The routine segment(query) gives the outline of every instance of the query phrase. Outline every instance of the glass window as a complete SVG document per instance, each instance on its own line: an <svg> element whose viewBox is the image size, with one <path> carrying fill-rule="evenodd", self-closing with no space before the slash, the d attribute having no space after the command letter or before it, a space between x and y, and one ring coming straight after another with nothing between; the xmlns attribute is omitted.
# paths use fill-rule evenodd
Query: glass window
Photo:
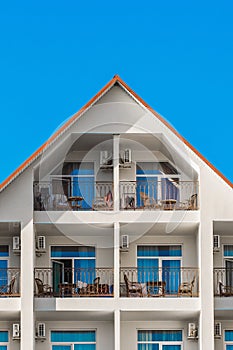
<svg viewBox="0 0 233 350"><path fill-rule="evenodd" d="M52 346L52 350L85 350L95 350L96 348L96 333L97 332L89 330L91 331L52 331L51 334L51 342L54 343L59 343L57 344L53 344ZM63 344L65 343L70 343L68 344Z"/></svg>
<svg viewBox="0 0 233 350"><path fill-rule="evenodd" d="M138 333L138 350L161 350L159 349L166 350L180 350L182 345L182 331L180 330L139 330ZM166 344L169 342L171 344Z"/></svg>
<svg viewBox="0 0 233 350"><path fill-rule="evenodd" d="M8 257L9 255L9 246L7 245L0 245L0 257Z"/></svg>
<svg viewBox="0 0 233 350"><path fill-rule="evenodd" d="M59 257L78 257L82 258L89 257L95 257L95 247L85 246L52 246L51 249L51 256L52 258Z"/></svg>
<svg viewBox="0 0 233 350"><path fill-rule="evenodd" d="M139 258L140 256L147 257L165 257L174 256L181 257L182 255L182 246L180 245L166 245L162 246L144 245L139 245L137 248L137 254Z"/></svg>
<svg viewBox="0 0 233 350"><path fill-rule="evenodd" d="M8 331L0 331L0 342L8 342Z"/></svg>
<svg viewBox="0 0 233 350"><path fill-rule="evenodd" d="M233 245L224 245L224 256L228 256L233 257Z"/></svg>

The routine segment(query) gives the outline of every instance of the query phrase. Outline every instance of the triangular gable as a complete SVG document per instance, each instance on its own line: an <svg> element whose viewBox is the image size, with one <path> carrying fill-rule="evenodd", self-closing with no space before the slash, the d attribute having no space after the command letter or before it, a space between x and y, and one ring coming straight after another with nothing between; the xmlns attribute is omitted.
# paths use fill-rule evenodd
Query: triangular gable
<svg viewBox="0 0 233 350"><path fill-rule="evenodd" d="M46 143L45 143L37 150L21 165L8 177L0 185L0 192L6 187L29 166L59 137L72 125L74 124L77 119L93 106L98 101L117 83L134 99L154 115L189 148L207 165L233 189L233 184L217 169L198 151L185 139L181 135L159 114L155 111L139 96L116 74L93 98L76 113L65 123L50 137Z"/></svg>

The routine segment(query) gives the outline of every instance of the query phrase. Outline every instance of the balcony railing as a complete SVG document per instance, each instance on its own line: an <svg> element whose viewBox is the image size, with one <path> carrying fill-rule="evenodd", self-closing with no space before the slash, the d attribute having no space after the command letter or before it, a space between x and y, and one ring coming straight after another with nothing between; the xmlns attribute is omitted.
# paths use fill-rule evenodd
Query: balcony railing
<svg viewBox="0 0 233 350"><path fill-rule="evenodd" d="M121 297L199 297L199 268L166 268L168 267L160 268L143 268L129 267L129 268L120 268L120 293Z"/></svg>
<svg viewBox="0 0 233 350"><path fill-rule="evenodd" d="M20 269L18 268L0 268L0 297L19 297L20 295Z"/></svg>
<svg viewBox="0 0 233 350"><path fill-rule="evenodd" d="M233 269L231 268L214 268L214 277L213 275L214 283L214 294L215 296L224 297L233 297Z"/></svg>
<svg viewBox="0 0 233 350"><path fill-rule="evenodd" d="M94 182L91 178L89 179L74 177L67 177L63 178L55 178L50 181L44 182L34 182L34 210L39 211L65 211L88 210L113 210L113 186L112 182Z"/></svg>
<svg viewBox="0 0 233 350"><path fill-rule="evenodd" d="M171 210L197 210L199 206L198 203L198 181L179 181L178 179L162 178L159 180L155 178L155 180L123 181L120 184L120 205L122 210L131 209Z"/></svg>
<svg viewBox="0 0 233 350"><path fill-rule="evenodd" d="M65 268L57 266L53 268L35 268L34 275L35 273L35 296L38 297L113 297L114 293L113 268L91 268L87 269L73 268Z"/></svg>

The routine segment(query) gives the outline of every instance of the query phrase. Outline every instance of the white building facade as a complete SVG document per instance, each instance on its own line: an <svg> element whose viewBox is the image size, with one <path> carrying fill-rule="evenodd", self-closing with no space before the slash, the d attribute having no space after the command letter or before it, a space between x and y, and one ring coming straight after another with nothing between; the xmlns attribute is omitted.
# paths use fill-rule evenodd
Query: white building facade
<svg viewBox="0 0 233 350"><path fill-rule="evenodd" d="M233 185L210 164L159 115L154 111L122 81L120 76L116 76L77 113L71 118L38 150L8 178L0 185L0 350L100 350L104 349L113 350L233 350Z"/></svg>

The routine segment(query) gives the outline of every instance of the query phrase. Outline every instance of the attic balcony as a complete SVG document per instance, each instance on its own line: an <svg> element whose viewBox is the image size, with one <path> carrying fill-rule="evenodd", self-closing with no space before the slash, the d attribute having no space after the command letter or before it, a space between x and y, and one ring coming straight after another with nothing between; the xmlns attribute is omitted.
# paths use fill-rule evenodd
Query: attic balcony
<svg viewBox="0 0 233 350"><path fill-rule="evenodd" d="M100 182L102 181L95 182L91 179L89 179L68 176L60 178L52 178L50 181L34 182L34 211L112 211L118 209L118 204L114 199L114 186L113 182ZM199 186L198 181L182 181L177 178L169 176L164 176L151 180L146 179L134 181L120 181L119 190L119 204L120 210L191 210L199 210Z"/></svg>

